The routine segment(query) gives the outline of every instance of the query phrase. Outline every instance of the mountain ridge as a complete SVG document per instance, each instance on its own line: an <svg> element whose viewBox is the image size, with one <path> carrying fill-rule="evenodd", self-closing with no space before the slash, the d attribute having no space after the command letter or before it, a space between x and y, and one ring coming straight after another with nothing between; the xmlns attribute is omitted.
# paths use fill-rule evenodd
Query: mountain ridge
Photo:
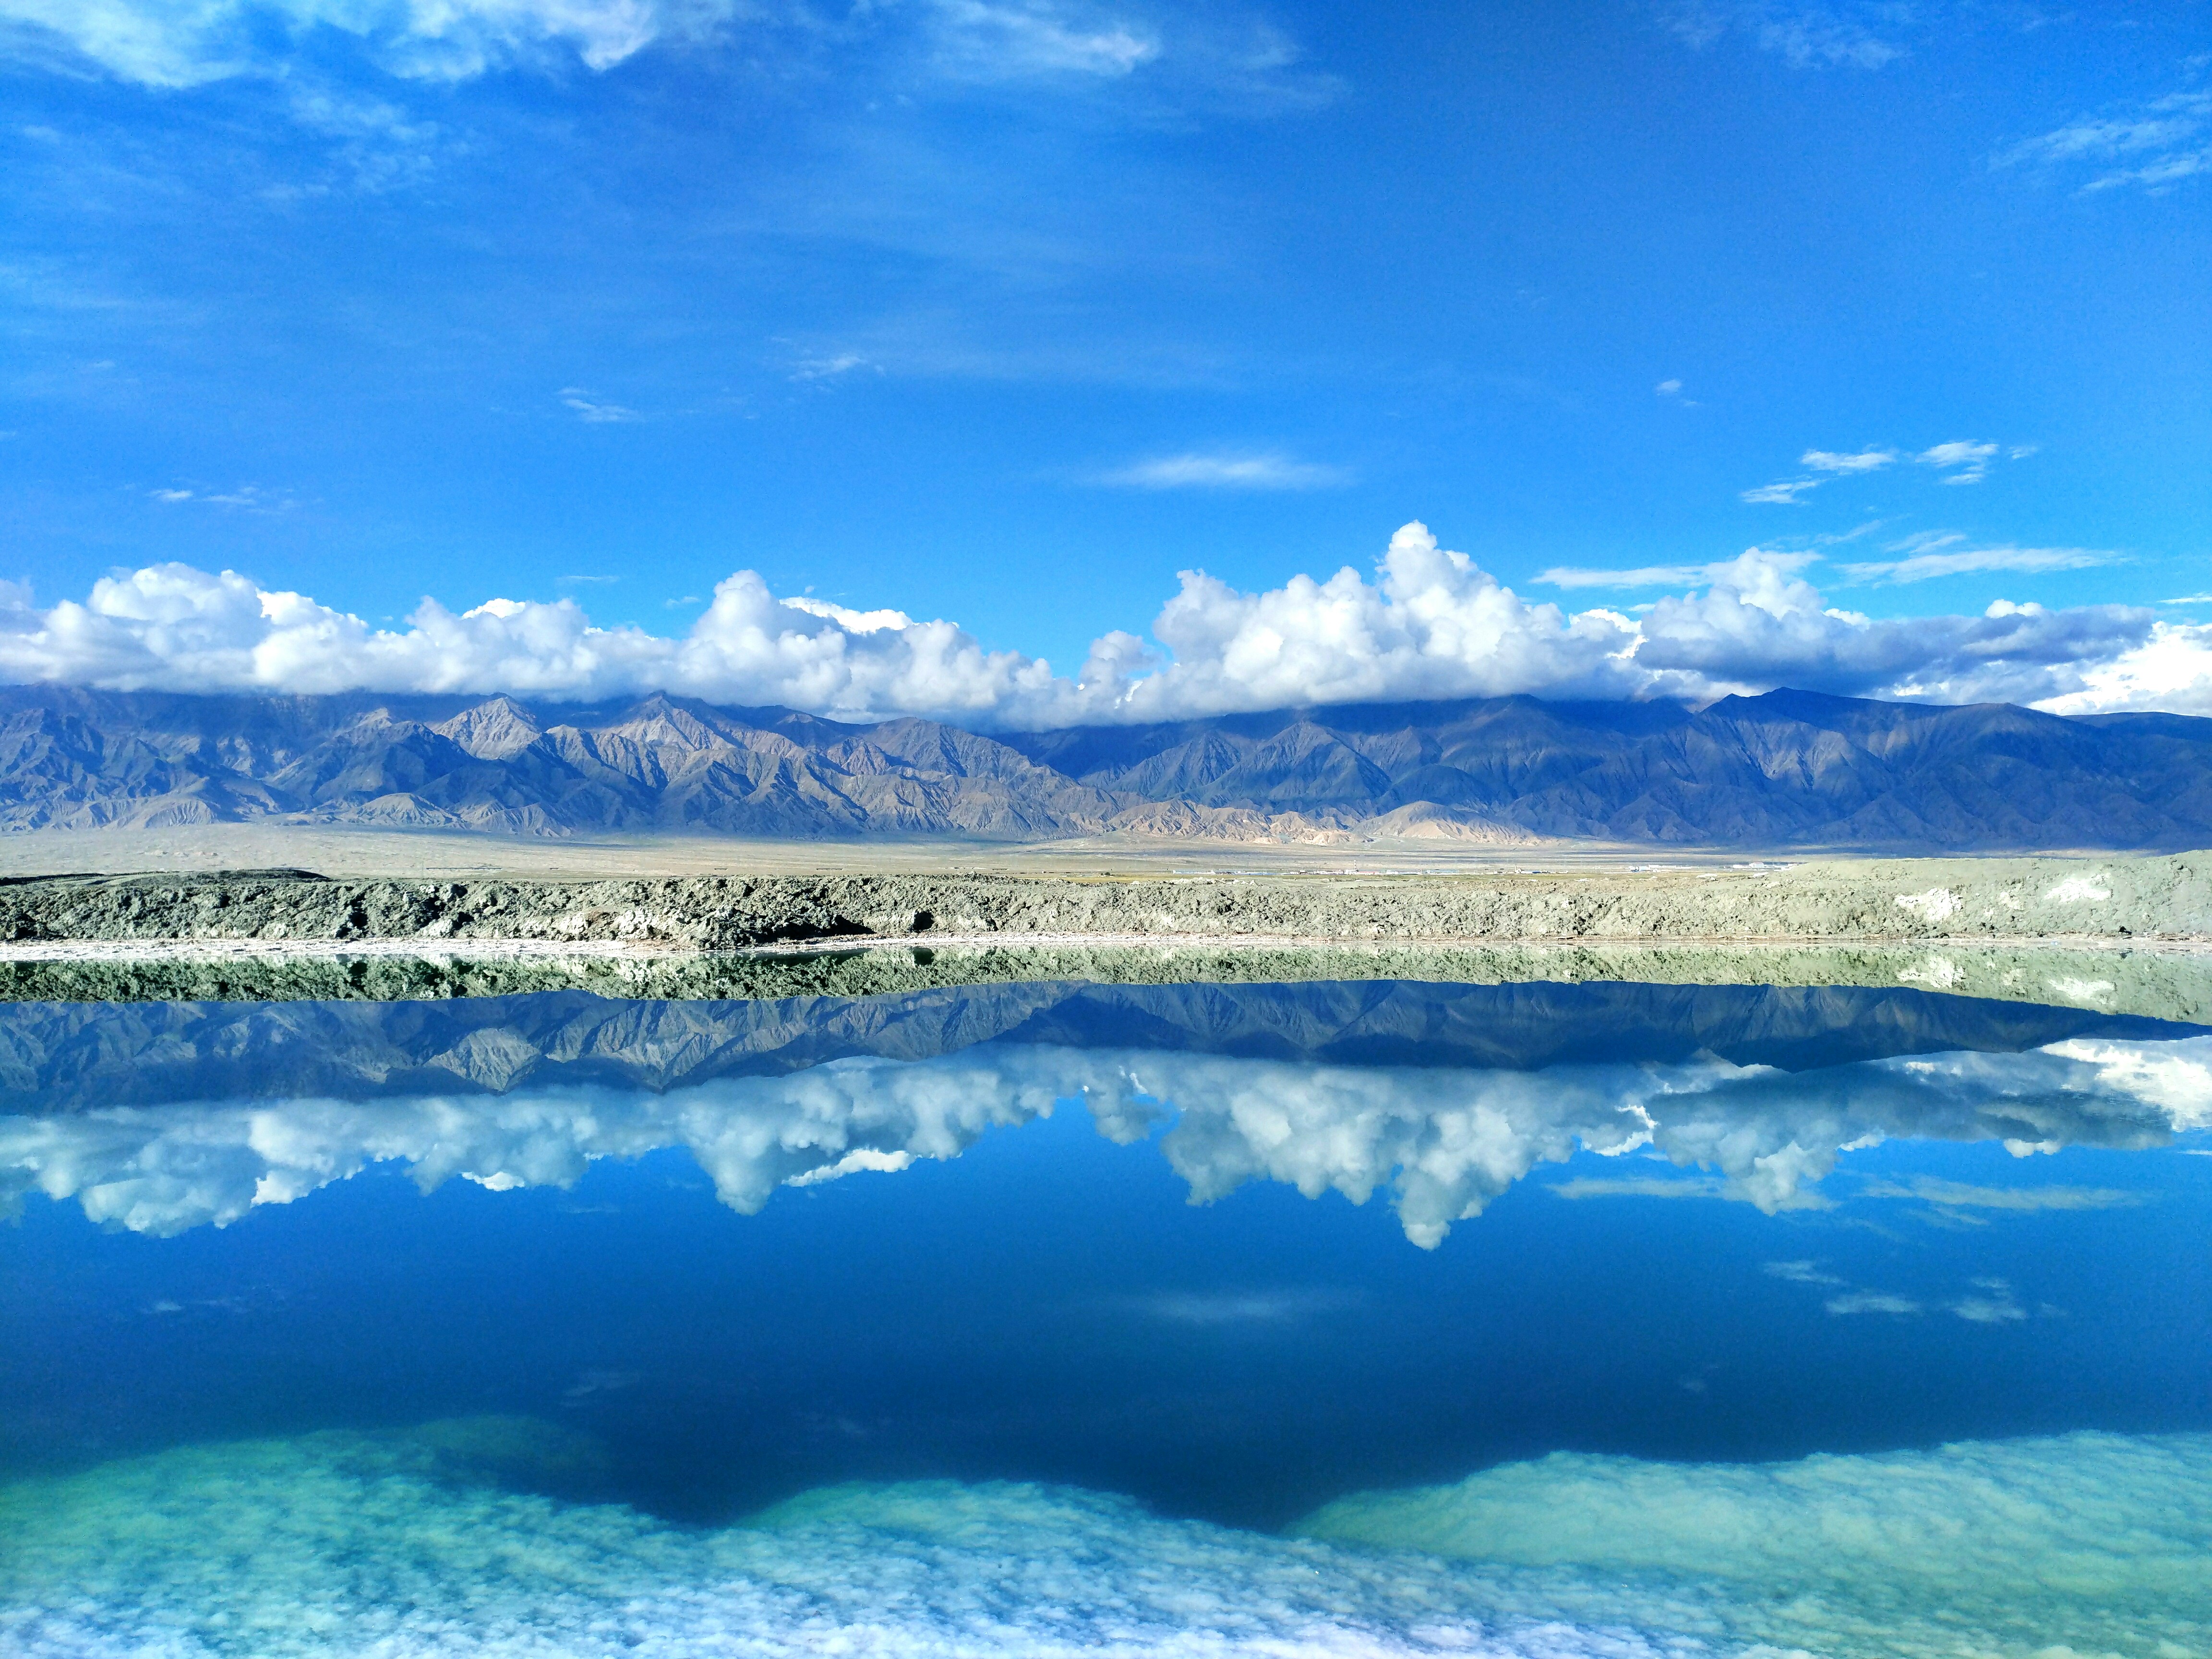
<svg viewBox="0 0 2212 1659"><path fill-rule="evenodd" d="M483 695L203 696L22 685L0 689L0 830L271 820L549 835L671 831L787 837L937 836L1013 842L1114 833L1328 842L1440 837L1511 846L1559 838L1673 845L2033 850L2065 848L2167 850L2212 843L2212 720L2159 714L2063 717L2003 704L1949 706L1883 702L1787 690L1709 704L1547 702L1533 696L1285 709L1176 722L990 735L916 717L849 723L778 708L726 707L661 693L593 706Z"/></svg>

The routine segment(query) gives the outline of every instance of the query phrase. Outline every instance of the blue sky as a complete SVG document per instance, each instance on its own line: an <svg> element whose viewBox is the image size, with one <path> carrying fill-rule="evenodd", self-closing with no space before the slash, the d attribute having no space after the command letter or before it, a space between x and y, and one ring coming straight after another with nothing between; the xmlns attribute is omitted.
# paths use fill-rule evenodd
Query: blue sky
<svg viewBox="0 0 2212 1659"><path fill-rule="evenodd" d="M987 720L1105 717L1078 697L1008 690L1044 656L1062 681L1109 629L1133 634L1114 707L1156 714L1285 700L1308 684L1358 696L1510 690L1690 695L1788 681L1897 695L2034 696L2056 707L2212 706L2193 596L2211 590L2212 5L2048 11L2029 4L1583 3L1405 8L927 0L807 9L726 0L0 0L0 576L17 582L0 674L114 684L447 686L599 691L646 683L852 712L912 707ZM794 611L809 662L902 647L903 668L811 694L805 674L615 672L545 667L599 638L690 639L719 581L747 569L774 595L951 621L988 681L916 681L910 633ZM1523 619L1476 648L1438 643L1407 585L1348 648L1291 580L1361 573L1413 519L1529 605L1603 609L1692 662L1630 684ZM416 640L426 595L457 617L496 595L564 641L472 647L402 671L304 659L197 577L95 590L100 578L174 562ZM1717 623L1634 609L1761 582L1803 648L1681 644ZM1179 635L1156 619L1187 569L1217 580L1215 621ZM1995 600L2048 608L2029 638L1961 640ZM1880 623L1950 619L1840 668ZM1249 656L1286 632L1360 662ZM1133 672L1160 678L1169 647L1185 689L1130 700ZM1506 662L1534 627L1545 667Z"/></svg>

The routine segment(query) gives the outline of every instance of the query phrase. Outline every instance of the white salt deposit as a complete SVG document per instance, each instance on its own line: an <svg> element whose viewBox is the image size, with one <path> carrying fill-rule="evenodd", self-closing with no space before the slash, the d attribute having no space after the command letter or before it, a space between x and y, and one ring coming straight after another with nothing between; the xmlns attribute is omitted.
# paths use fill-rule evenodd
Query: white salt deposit
<svg viewBox="0 0 2212 1659"><path fill-rule="evenodd" d="M0 1648L28 1659L329 1656L381 1659L823 1655L988 1656L1461 1656L1680 1659L1703 1653L2024 1656L2059 1647L2163 1659L2212 1644L2212 1437L2079 1436L1761 1466L1667 1465L1567 1454L1490 1470L1452 1486L1352 1497L1322 1510L1292 1539L1162 1518L1115 1497L1029 1485L937 1482L818 1489L726 1529L684 1530L618 1505L566 1504L489 1482L586 1455L557 1430L494 1419L387 1436L342 1433L189 1448L0 1488Z"/></svg>

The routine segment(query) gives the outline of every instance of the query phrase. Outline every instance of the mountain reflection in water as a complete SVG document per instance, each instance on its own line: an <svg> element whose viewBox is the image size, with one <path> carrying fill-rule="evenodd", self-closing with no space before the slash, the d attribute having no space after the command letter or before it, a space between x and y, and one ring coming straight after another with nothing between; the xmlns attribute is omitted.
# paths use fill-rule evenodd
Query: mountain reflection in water
<svg viewBox="0 0 2212 1659"><path fill-rule="evenodd" d="M458 1175L494 1188L574 1184L592 1161L684 1147L736 1210L757 1212L779 1188L959 1156L990 1128L1026 1122L1079 1099L1108 1139L1127 1144L1152 1136L1199 1203L1261 1178L1362 1201L1383 1190L1411 1241L1430 1248L1542 1163L1650 1149L1767 1212L1814 1204L1840 1151L1898 1138L2002 1142L2018 1156L2074 1146L2139 1150L2212 1125L2212 1034L2159 1022L1897 989L1366 983L1141 987L1035 982L872 998L732 1002L623 1002L575 991L452 1002L18 1004L0 1012L0 1079L15 1111L0 1121L0 1206L17 1208L28 1191L76 1200L95 1221L156 1235L233 1221L257 1205L287 1202L380 1163L404 1164L426 1191ZM1577 1193L1650 1189L1659 1176L1571 1182Z"/></svg>

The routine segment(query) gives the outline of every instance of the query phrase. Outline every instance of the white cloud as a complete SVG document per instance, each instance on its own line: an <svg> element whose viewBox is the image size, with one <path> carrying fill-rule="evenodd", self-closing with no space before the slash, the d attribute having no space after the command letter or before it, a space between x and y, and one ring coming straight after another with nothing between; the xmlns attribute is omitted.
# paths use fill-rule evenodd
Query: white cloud
<svg viewBox="0 0 2212 1659"><path fill-rule="evenodd" d="M746 0L0 0L0 53L55 67L86 68L149 87L185 88L248 75L282 78L313 34L350 36L386 73L416 80L461 81L512 65L579 62L594 71L610 70L659 42L700 43L745 22L775 21L775 14ZM1162 41L1136 21L1073 0L925 0L915 22L933 70L950 80L988 81L1072 75L1118 80L1163 57ZM865 27L872 9L862 7L847 22ZM826 25L800 16L801 26L819 33ZM1283 65L1241 64L1247 74Z"/></svg>
<svg viewBox="0 0 2212 1659"><path fill-rule="evenodd" d="M209 505L245 511L264 513L288 511L294 504L289 496L250 483L225 490L198 490L186 487L161 488L148 491L150 498L169 506L196 501Z"/></svg>
<svg viewBox="0 0 2212 1659"><path fill-rule="evenodd" d="M1804 494L1819 487L1825 480L1808 478L1775 483L1747 489L1740 493L1740 499L1752 504L1801 504Z"/></svg>
<svg viewBox="0 0 2212 1659"><path fill-rule="evenodd" d="M1073 5L1000 0L933 0L942 66L960 74L983 78L1074 73L1114 78L1123 76L1161 56L1161 43L1149 30L1130 21Z"/></svg>
<svg viewBox="0 0 2212 1659"><path fill-rule="evenodd" d="M1894 586L1960 574L2002 571L2031 574L2092 568L2114 563L2120 556L2109 551L2076 548L1972 547L1960 545L1966 538L1954 533L1936 532L1908 538L1893 549L1908 555L1899 560L1849 562L1838 567L1851 583Z"/></svg>
<svg viewBox="0 0 2212 1659"><path fill-rule="evenodd" d="M1912 1299L1894 1294L1858 1290L1830 1298L1823 1304L1831 1315L1845 1316L1870 1313L1899 1316L1916 1315L1922 1311L1921 1304Z"/></svg>
<svg viewBox="0 0 2212 1659"><path fill-rule="evenodd" d="M1905 1182L1874 1182L1862 1188L1862 1197L1916 1200L1942 1208L2025 1212L2095 1210L2138 1206L2148 1200L2142 1193L2124 1189L2088 1188L2057 1184L2003 1188L1960 1182L1938 1177L1917 1176ZM2198 1109L2191 1106L2184 1115L2193 1117Z"/></svg>
<svg viewBox="0 0 2212 1659"><path fill-rule="evenodd" d="M0 0L0 27L15 26L0 41L19 55L55 46L110 76L149 86L181 88L270 70L270 31L297 40L316 31L333 31L357 38L388 71L414 79L459 80L556 51L597 70L611 69L664 36L696 37L726 23L743 9L735 0L197 0L180 5L154 0Z"/></svg>
<svg viewBox="0 0 2212 1659"><path fill-rule="evenodd" d="M1152 489L1197 489L1259 490L1296 490L1336 486L1352 482L1346 471L1334 466L1299 461L1278 453L1211 453L1194 452L1141 461L1101 475L1097 482L1112 486Z"/></svg>
<svg viewBox="0 0 2212 1659"><path fill-rule="evenodd" d="M1855 475L1881 470L1894 463L1899 458L1895 450L1869 448L1855 453L1844 453L1808 450L1801 456L1801 464L1830 474Z"/></svg>
<svg viewBox="0 0 2212 1659"><path fill-rule="evenodd" d="M1990 463L2000 451L1997 444L1968 440L1942 442L1917 454L1913 459L1921 465L1950 471L1942 482L1953 484L1978 483L1987 475Z"/></svg>
<svg viewBox="0 0 2212 1659"><path fill-rule="evenodd" d="M1991 1324L2023 1322L2028 1315L2017 1301L2008 1281L1999 1278L1982 1278L1973 1281L1977 1291L1948 1305L1950 1311L1969 1322Z"/></svg>
<svg viewBox="0 0 2212 1659"><path fill-rule="evenodd" d="M1770 1275L1795 1283L1828 1286L1840 1285L1844 1282L1836 1276L1820 1270L1814 1262L1808 1260L1769 1261L1764 1265L1763 1270Z"/></svg>
<svg viewBox="0 0 2212 1659"><path fill-rule="evenodd" d="M789 380L802 383L832 380L859 369L874 368L880 374L880 368L864 354L854 351L843 351L820 357L802 359L794 364L789 372Z"/></svg>
<svg viewBox="0 0 2212 1659"><path fill-rule="evenodd" d="M2079 689L2046 697L2038 705L2056 713L2071 714L2107 712L2153 710L2212 716L2212 624L2155 623L2139 641L2101 661L2083 663L2078 669Z"/></svg>
<svg viewBox="0 0 2212 1659"><path fill-rule="evenodd" d="M1635 588L1663 586L1700 586L1718 583L1740 586L1742 579L1754 569L1761 574L1788 574L1816 562L1819 556L1808 553L1771 553L1755 550L1734 560L1698 564L1680 564L1615 569L1557 566L1540 571L1533 580L1538 583L1565 588ZM1756 558L1755 568L1745 562Z"/></svg>
<svg viewBox="0 0 2212 1659"><path fill-rule="evenodd" d="M1794 68L1879 68L1905 55L1905 47L1876 30L1901 23L1910 15L1905 8L1893 4L1841 3L1829 5L1794 3L1790 0L1681 0L1669 9L1668 21L1677 34L1695 47L1705 48L1731 32L1742 33L1763 50L1781 57Z"/></svg>
<svg viewBox="0 0 2212 1659"><path fill-rule="evenodd" d="M2086 193L2132 185L2158 193L2212 170L2212 92L2189 91L2148 100L2104 116L2085 117L2014 146L1992 158L1992 166L2090 169L2092 174L2081 187Z"/></svg>
<svg viewBox="0 0 2212 1659"><path fill-rule="evenodd" d="M1311 1289L1280 1291L1212 1292L1171 1291L1131 1298L1120 1304L1143 1316L1170 1323L1206 1328L1285 1325L1346 1307L1352 1299L1344 1292Z"/></svg>
<svg viewBox="0 0 2212 1659"><path fill-rule="evenodd" d="M1854 453L1808 449L1800 456L1800 464L1823 476L1780 481L1742 491L1740 499L1751 503L1801 505L1806 494L1836 478L1863 476L1890 467L1903 457L1895 448L1870 447ZM1946 471L1946 484L1966 484L1982 482L2000 450L1998 444L1967 440L1941 443L1911 456L1919 464ZM2009 453L2012 459L2021 459L2036 453L2036 446L2014 446Z"/></svg>
<svg viewBox="0 0 2212 1659"><path fill-rule="evenodd" d="M1414 523L1396 532L1371 579L1352 568L1252 593L1191 570L1152 623L1156 647L1126 630L1103 633L1072 678L1018 651L988 651L953 623L775 597L755 572L733 574L684 633L595 626L575 600L487 599L459 613L426 599L400 628L379 628L295 592L264 588L243 575L167 563L100 579L87 598L40 608L22 587L0 583L0 683L63 683L117 690L482 692L591 701L660 690L734 705L781 705L848 719L919 714L994 729L1165 719L1326 703L1506 696L1706 698L1779 686L1938 701L2017 701L2079 713L2105 708L2212 708L2212 628L2158 623L2150 610L1994 604L1982 615L1873 619L1832 608L1800 573L1806 556L1757 550L1692 571L1705 591L1659 599L1637 616L1528 602Z"/></svg>
<svg viewBox="0 0 2212 1659"><path fill-rule="evenodd" d="M1683 392L1683 382L1679 379L1670 378L1658 383L1655 388L1656 394L1663 398L1678 397Z"/></svg>
<svg viewBox="0 0 2212 1659"><path fill-rule="evenodd" d="M586 423L628 423L643 420L644 416L637 411L618 404L598 398L586 388L571 386L562 388L560 393L561 402Z"/></svg>

